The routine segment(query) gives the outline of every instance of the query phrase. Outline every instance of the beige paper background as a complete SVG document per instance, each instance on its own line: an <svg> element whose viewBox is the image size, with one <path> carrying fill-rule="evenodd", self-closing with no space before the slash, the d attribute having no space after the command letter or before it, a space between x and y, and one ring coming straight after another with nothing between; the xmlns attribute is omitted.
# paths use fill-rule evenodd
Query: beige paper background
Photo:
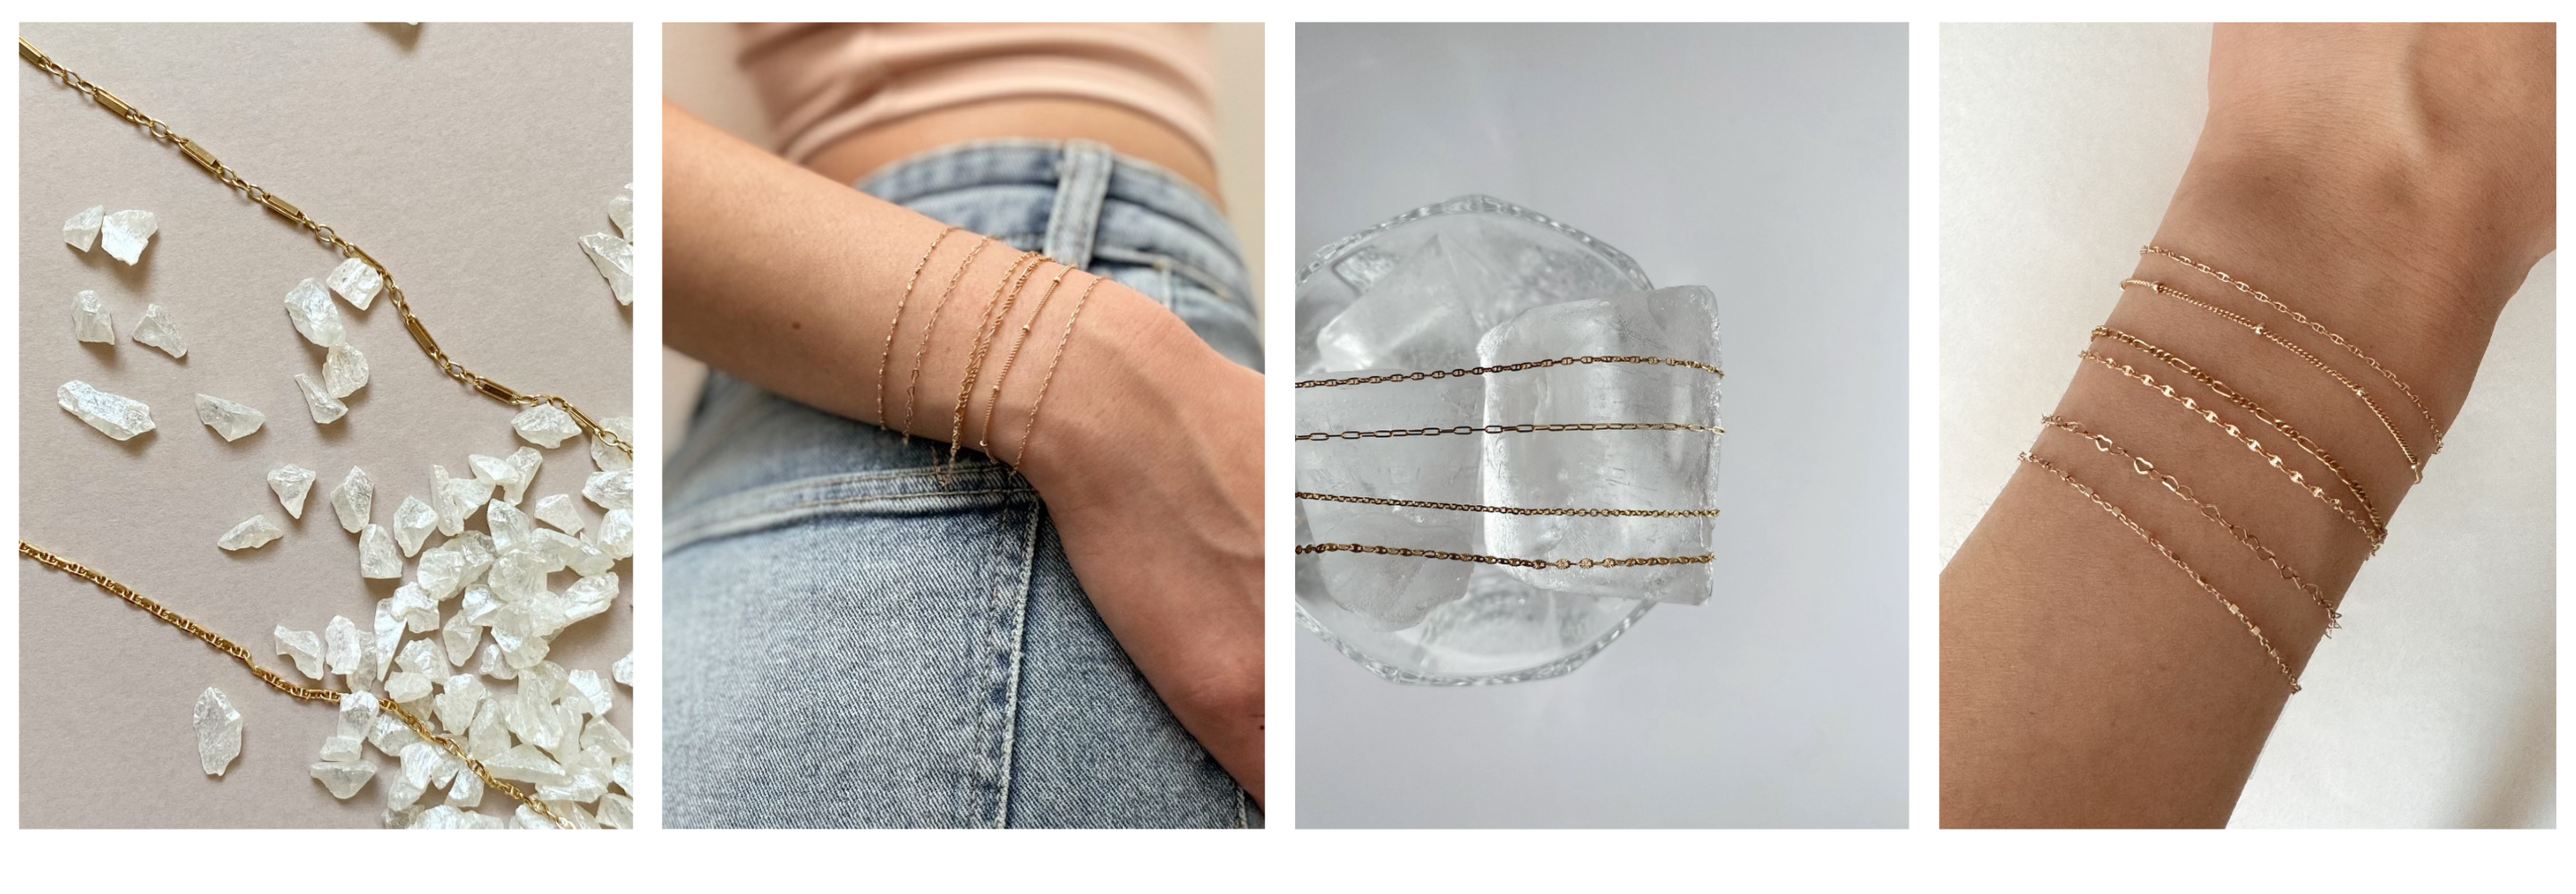
<svg viewBox="0 0 2576 894"><path fill-rule="evenodd" d="M289 375L318 372L322 355L292 331L280 300L303 277L324 277L339 258L264 210L217 185L176 152L20 64L20 519L23 538L103 571L249 647L265 665L295 675L288 660L271 655L273 625L319 631L335 613L371 628L373 605L398 583L358 578L355 538L335 523L327 492L354 463L375 477L380 525L406 493L426 494L431 463L463 474L467 454L505 455L521 444L507 424L513 412L442 377L411 342L387 301L341 315L372 366L372 381L337 424L314 426ZM633 177L632 25L430 25L24 25L20 33L57 61L196 139L233 168L332 225L396 273L433 335L468 367L521 390L555 391L601 418L632 414L632 313L619 307L574 240L612 229L605 205ZM336 801L306 773L335 713L266 688L228 658L78 580L20 560L20 822L24 827L376 826L393 762L373 753L380 777L348 802ZM155 211L162 227L135 268L61 243L62 219L94 204ZM56 407L54 389L73 378L150 403L159 429L119 445ZM628 588L612 612L577 625L555 643L554 661L603 672L631 648L632 561L616 569ZM209 684L224 690L245 719L243 752L221 780L200 773L191 722L194 699ZM262 431L228 445L195 420L192 396L200 391L256 406L269 417ZM115 314L121 342L112 349L74 342L68 315L75 291L94 288ZM127 338L148 301L171 307L191 347L183 362ZM577 492L591 465L582 439L551 451L527 496ZM301 521L288 520L263 481L267 470L289 461L321 473ZM223 553L214 541L233 524L264 511L289 534L258 551ZM612 721L631 732L630 690L616 684ZM507 815L512 802L487 792L483 812Z"/></svg>

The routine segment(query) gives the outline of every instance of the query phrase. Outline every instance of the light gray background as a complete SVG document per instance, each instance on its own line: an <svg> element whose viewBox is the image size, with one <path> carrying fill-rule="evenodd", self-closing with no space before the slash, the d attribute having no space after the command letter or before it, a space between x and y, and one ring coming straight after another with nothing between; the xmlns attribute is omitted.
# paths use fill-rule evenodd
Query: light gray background
<svg viewBox="0 0 2576 894"><path fill-rule="evenodd" d="M2444 450L2392 520L2388 545L2364 568L2346 596L2344 626L2320 648L2274 731L2233 817L2233 826L2551 826L2554 822L2554 257L2541 263L2500 319L2474 389L2453 425ZM2107 315L2182 173L2205 114L2208 25L1943 25L1941 35L1941 557L1945 563L2000 489L2073 373L2085 332Z"/></svg>
<svg viewBox="0 0 2576 894"><path fill-rule="evenodd" d="M1906 822L1905 426L1907 63L1906 26L1298 26L1298 264L1324 243L1421 204L1483 192L1558 218L1634 255L1658 285L1704 284L1719 296L1728 372L1715 597L1703 607L1660 607L1589 665L1554 681L1468 689L1403 687L1379 680L1306 633L1297 638L1297 822L1304 827L1896 827Z"/></svg>
<svg viewBox="0 0 2576 894"><path fill-rule="evenodd" d="M246 646L269 668L298 676L271 648L274 625L319 632L335 613L371 629L374 606L397 582L359 579L355 538L338 527L327 494L352 463L374 476L380 525L406 493L426 495L433 462L462 475L468 453L504 456L522 444L507 424L515 412L442 377L413 344L388 301L339 313L371 363L372 381L336 424L316 427L289 375L318 371L322 354L290 328L281 299L303 277L324 277L339 259L302 232L220 186L178 154L23 64L18 66L20 173L20 529L24 539L105 572ZM516 388L558 392L601 418L632 414L632 323L574 240L607 230L606 202L633 179L632 25L427 25L417 29L388 25L24 25L22 33L50 56L198 141L229 165L329 224L392 269L440 343L470 367ZM19 560L19 821L26 826L377 826L390 760L364 791L341 803L307 775L335 711L270 690L227 657L76 578ZM62 219L100 203L156 212L161 229L135 267L62 244ZM620 604L564 633L551 660L604 672L631 648L632 562L619 562ZM119 444L57 407L53 391L71 378L150 403L158 429ZM212 684L245 716L243 752L220 780L200 773L191 718L196 697ZM192 396L201 391L251 405L268 415L261 431L228 444L196 421ZM577 492L591 468L585 439L549 451L528 496ZM191 349L182 362L127 337L148 301L171 307ZM70 323L73 293L93 288L116 314L119 345L76 344ZM286 461L321 473L299 521L287 519L263 477ZM263 511L288 534L261 549L227 554L214 544L231 525ZM613 722L632 733L629 689L614 684ZM508 815L509 799L487 792L483 812Z"/></svg>

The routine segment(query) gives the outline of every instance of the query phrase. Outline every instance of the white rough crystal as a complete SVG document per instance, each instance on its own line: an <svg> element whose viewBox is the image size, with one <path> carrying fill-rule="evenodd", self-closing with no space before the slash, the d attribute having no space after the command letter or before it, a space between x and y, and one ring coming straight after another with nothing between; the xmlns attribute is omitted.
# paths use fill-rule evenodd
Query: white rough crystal
<svg viewBox="0 0 2576 894"><path fill-rule="evenodd" d="M373 680L382 680L388 673L403 635L407 628L407 621L398 609L395 599L389 597L378 601L373 617L374 638L366 644L364 663Z"/></svg>
<svg viewBox="0 0 2576 894"><path fill-rule="evenodd" d="M284 299L284 307L294 328L312 344L327 348L347 343L345 329L329 293L312 279L306 278L290 291Z"/></svg>
<svg viewBox="0 0 2576 894"><path fill-rule="evenodd" d="M602 471L620 471L633 468L632 456L601 439L593 439L590 444L590 451L596 468ZM629 415L605 420L600 424L631 446L636 442L635 419Z"/></svg>
<svg viewBox="0 0 2576 894"><path fill-rule="evenodd" d="M508 458L493 457L478 454L469 456L469 464L476 480L499 489L500 499L515 506L520 503L526 487L542 462L542 456L534 448L522 447Z"/></svg>
<svg viewBox="0 0 2576 894"><path fill-rule="evenodd" d="M434 707L440 723L450 734L465 734L483 702L489 697L489 690L476 675L469 674L454 674L445 679L442 693L437 697Z"/></svg>
<svg viewBox="0 0 2576 894"><path fill-rule="evenodd" d="M208 775L222 777L241 749L242 715L232 707L224 693L214 687L209 687L200 694L195 706L194 721L203 772Z"/></svg>
<svg viewBox="0 0 2576 894"><path fill-rule="evenodd" d="M273 634L276 654L289 655L298 671L308 678L320 680L324 674L323 643L319 635L310 631L295 631L281 625L274 627Z"/></svg>
<svg viewBox="0 0 2576 894"><path fill-rule="evenodd" d="M437 601L418 583L406 583L398 587L390 598L392 614L403 620L406 630L413 633L425 633L436 629L438 624ZM416 650L427 649L434 650L436 646L426 640L416 640L403 646L402 653L399 657L405 669L423 673L432 672L432 668L414 665L421 663L414 654Z"/></svg>
<svg viewBox="0 0 2576 894"><path fill-rule="evenodd" d="M424 552L420 559L415 577L418 587L433 609L436 603L452 598L459 593L466 582L464 558L458 550L443 545Z"/></svg>
<svg viewBox="0 0 2576 894"><path fill-rule="evenodd" d="M565 411L550 404L540 404L526 408L512 420L512 426L522 438L540 447L551 449L559 447L566 439L578 436L582 431Z"/></svg>
<svg viewBox="0 0 2576 894"><path fill-rule="evenodd" d="M397 664L402 670L418 674L434 682L448 675L449 671L444 654L434 641L425 638L413 640L403 644L397 659Z"/></svg>
<svg viewBox="0 0 2576 894"><path fill-rule="evenodd" d="M369 367L363 354L353 343L331 346L326 353L323 373L325 389L334 398L344 398L365 387L369 381Z"/></svg>
<svg viewBox="0 0 2576 894"><path fill-rule="evenodd" d="M398 755L402 767L389 781L386 795L388 808L398 810L412 806L429 787L441 760L441 748L425 742L414 741L402 747Z"/></svg>
<svg viewBox="0 0 2576 894"><path fill-rule="evenodd" d="M83 342L114 344L118 341L112 312L105 308L98 294L92 290L82 290L76 294L72 316L77 340Z"/></svg>
<svg viewBox="0 0 2576 894"><path fill-rule="evenodd" d="M479 645L482 629L465 611L461 610L448 616L441 629L441 641L450 660L460 665L474 654Z"/></svg>
<svg viewBox="0 0 2576 894"><path fill-rule="evenodd" d="M597 822L601 827L617 829L634 829L634 818L631 800L623 795L609 794L603 796L598 803Z"/></svg>
<svg viewBox="0 0 2576 894"><path fill-rule="evenodd" d="M589 669L581 669L568 672L567 684L573 692L573 697L577 697L584 703L575 707L585 713L593 715L606 715L613 707L611 694L597 672Z"/></svg>
<svg viewBox="0 0 2576 894"><path fill-rule="evenodd" d="M383 287L383 280L380 272L360 259L352 257L344 260L326 279L328 288L358 310L366 310Z"/></svg>
<svg viewBox="0 0 2576 894"><path fill-rule="evenodd" d="M633 657L632 652L621 658L612 665L612 678L617 682L632 687L634 683L633 674Z"/></svg>
<svg viewBox="0 0 2576 894"><path fill-rule="evenodd" d="M601 523L590 542L603 554L612 560L630 558L634 553L633 537L634 533L633 509L614 509L604 513Z"/></svg>
<svg viewBox="0 0 2576 894"><path fill-rule="evenodd" d="M497 551L505 554L519 549L534 547L534 523L527 515L508 503L496 498L488 503L485 509L486 525Z"/></svg>
<svg viewBox="0 0 2576 894"><path fill-rule="evenodd" d="M361 576L372 579L399 579L402 575L402 560L392 536L380 525L369 524L362 529L359 545Z"/></svg>
<svg viewBox="0 0 2576 894"><path fill-rule="evenodd" d="M488 500L491 485L474 478L455 478L441 465L433 465L431 472L431 494L429 500L438 517L438 531L449 536L456 536L463 531L465 521Z"/></svg>
<svg viewBox="0 0 2576 894"><path fill-rule="evenodd" d="M520 830L558 830L562 827L547 819L525 804L519 804L513 815L513 820Z"/></svg>
<svg viewBox="0 0 2576 894"><path fill-rule="evenodd" d="M102 221L101 246L109 255L131 266L137 263L149 240L157 231L157 219L152 212L139 210L125 210L106 215Z"/></svg>
<svg viewBox="0 0 2576 894"><path fill-rule="evenodd" d="M459 808L469 808L478 806L483 796L484 788L480 777L473 773L458 773L448 792L445 804ZM501 828L498 819L478 814L466 814L469 818L492 821L492 825L477 828Z"/></svg>
<svg viewBox="0 0 2576 894"><path fill-rule="evenodd" d="M613 603L619 591L619 578L613 572L581 578L567 588L564 594L569 603L564 616L565 624L589 618L605 612Z"/></svg>
<svg viewBox="0 0 2576 894"><path fill-rule="evenodd" d="M603 714L590 719L580 738L580 746L585 753L595 751L611 758L622 760L633 756L632 742L620 731L606 720Z"/></svg>
<svg viewBox="0 0 2576 894"><path fill-rule="evenodd" d="M563 767L534 745L523 743L511 747L506 752L484 761L485 769L495 778L540 784L553 784L564 780Z"/></svg>
<svg viewBox="0 0 2576 894"><path fill-rule="evenodd" d="M423 741L409 725L388 712L375 718L368 734L366 741L388 756L397 757L409 746Z"/></svg>
<svg viewBox="0 0 2576 894"><path fill-rule="evenodd" d="M637 237L633 219L633 184L627 184L621 193L610 200L609 209L609 216L621 235L631 241Z"/></svg>
<svg viewBox="0 0 2576 894"><path fill-rule="evenodd" d="M66 220L63 229L64 239L67 244L82 252L88 252L100 234L104 209L102 205L82 210Z"/></svg>
<svg viewBox="0 0 2576 894"><path fill-rule="evenodd" d="M293 518L299 519L311 487L319 475L314 471L290 463L271 470L267 476L267 482L284 510Z"/></svg>
<svg viewBox="0 0 2576 894"><path fill-rule="evenodd" d="M556 494L540 498L535 505L534 518L569 534L578 535L584 530L584 522L570 495Z"/></svg>
<svg viewBox="0 0 2576 894"><path fill-rule="evenodd" d="M353 466L330 496L337 519L347 532L358 533L371 521L374 489L370 478L361 467Z"/></svg>
<svg viewBox="0 0 2576 894"><path fill-rule="evenodd" d="M255 549L282 537L284 532L261 513L239 523L226 532L219 540L219 547L228 551Z"/></svg>
<svg viewBox="0 0 2576 894"><path fill-rule="evenodd" d="M500 719L499 696L489 696L476 710L468 729L466 744L468 755L478 761L487 761L507 751L512 744L505 726Z"/></svg>
<svg viewBox="0 0 2576 894"><path fill-rule="evenodd" d="M517 668L510 663L497 641L492 644L485 645L478 654L476 672L481 675L496 680L511 680L517 677ZM498 614L496 609L495 620Z"/></svg>
<svg viewBox="0 0 2576 894"><path fill-rule="evenodd" d="M336 398L330 395L325 387L314 381L308 374L298 373L292 377L307 403L310 414L316 424L329 424L345 416L348 410L347 406Z"/></svg>
<svg viewBox="0 0 2576 894"><path fill-rule="evenodd" d="M466 589L457 615L478 626L488 626L492 621L492 613L498 610L501 604L487 586L477 584Z"/></svg>
<svg viewBox="0 0 2576 894"><path fill-rule="evenodd" d="M431 681L425 676L407 671L397 671L390 675L385 683L386 697L393 701L407 705L430 696L433 690Z"/></svg>
<svg viewBox="0 0 2576 894"><path fill-rule="evenodd" d="M373 763L360 759L346 760L327 760L314 763L309 767L312 778L321 783L337 799L345 800L353 796L370 782L377 772Z"/></svg>
<svg viewBox="0 0 2576 894"><path fill-rule="evenodd" d="M458 553L463 561L461 579L468 584L482 580L496 559L496 555L490 537L482 531L469 530L443 544Z"/></svg>
<svg viewBox="0 0 2576 894"><path fill-rule="evenodd" d="M132 337L137 342L158 348L173 358L183 358L187 351L186 343L170 311L160 304L148 304L144 314L133 330Z"/></svg>
<svg viewBox="0 0 2576 894"><path fill-rule="evenodd" d="M141 401L97 390L83 381L73 380L59 387L57 393L58 405L114 440L124 441L155 428L148 406Z"/></svg>
<svg viewBox="0 0 2576 894"><path fill-rule="evenodd" d="M359 631L355 624L344 616L335 616L326 626L324 633L326 663L330 673L354 677L360 673L363 646Z"/></svg>
<svg viewBox="0 0 2576 894"><path fill-rule="evenodd" d="M539 552L551 561L585 575L595 575L606 572L615 562L596 546L557 531L540 529L535 534Z"/></svg>
<svg viewBox="0 0 2576 894"><path fill-rule="evenodd" d="M392 515L392 529L405 556L417 556L429 533L438 527L439 519L435 510L427 503L414 496L406 496Z"/></svg>
<svg viewBox="0 0 2576 894"><path fill-rule="evenodd" d="M584 497L605 509L632 509L633 502L634 472L630 469L622 471L601 471L589 476L583 489Z"/></svg>
<svg viewBox="0 0 2576 894"><path fill-rule="evenodd" d="M363 757L363 748L379 717L380 703L374 695L361 690L341 694L338 704L337 721L335 732L326 738L318 756L321 761L357 761Z"/></svg>
<svg viewBox="0 0 2576 894"><path fill-rule="evenodd" d="M622 305L631 305L633 282L633 245L627 240L611 234L600 233L581 237L579 243L598 271L611 285L614 298Z"/></svg>
<svg viewBox="0 0 2576 894"><path fill-rule="evenodd" d="M230 443L256 431L264 424L265 417L263 413L249 406L200 392L196 397L196 409L200 422Z"/></svg>

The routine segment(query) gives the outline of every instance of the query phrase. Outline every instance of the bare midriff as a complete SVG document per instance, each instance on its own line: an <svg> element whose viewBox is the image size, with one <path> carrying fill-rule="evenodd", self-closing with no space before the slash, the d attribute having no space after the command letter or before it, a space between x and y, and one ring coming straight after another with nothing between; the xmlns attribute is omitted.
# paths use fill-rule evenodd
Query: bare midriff
<svg viewBox="0 0 2576 894"><path fill-rule="evenodd" d="M1061 141L1080 139L1104 144L1119 154L1165 168L1213 196L1218 196L1213 160L1185 135L1157 119L1116 104L1071 97L1000 98L930 111L886 122L853 134L820 149L806 162L809 168L839 182L854 183L890 165L926 152L967 142L1008 139Z"/></svg>

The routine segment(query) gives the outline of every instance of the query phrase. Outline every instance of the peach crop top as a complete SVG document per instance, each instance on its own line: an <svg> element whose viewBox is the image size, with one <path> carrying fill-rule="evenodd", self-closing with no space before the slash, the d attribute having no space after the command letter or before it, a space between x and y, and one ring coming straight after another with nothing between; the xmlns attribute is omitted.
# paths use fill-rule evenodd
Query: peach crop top
<svg viewBox="0 0 2576 894"><path fill-rule="evenodd" d="M879 123L934 110L1000 98L1071 97L1116 104L1165 122L1208 154L1214 155L1214 55L1208 26L1202 23L744 23L740 64L756 84L784 156L799 163L843 137Z"/></svg>

